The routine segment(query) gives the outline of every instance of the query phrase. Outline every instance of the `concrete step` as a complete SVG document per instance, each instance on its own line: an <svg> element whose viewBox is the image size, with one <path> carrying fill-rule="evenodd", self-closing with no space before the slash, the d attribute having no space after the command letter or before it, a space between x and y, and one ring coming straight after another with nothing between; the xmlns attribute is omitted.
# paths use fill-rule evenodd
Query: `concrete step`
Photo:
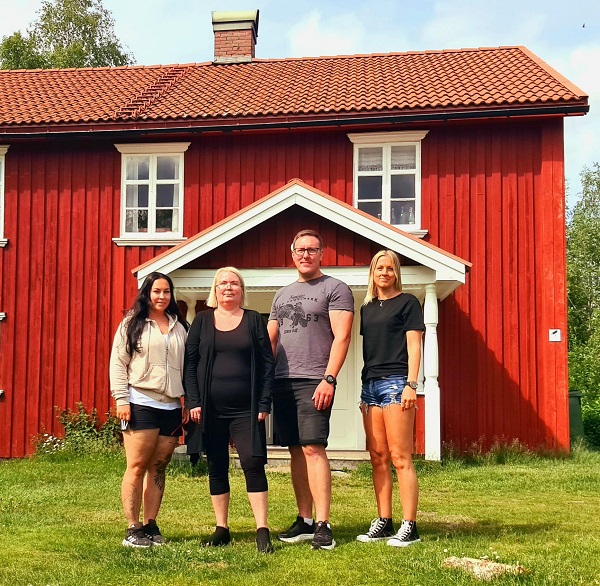
<svg viewBox="0 0 600 586"><path fill-rule="evenodd" d="M340 450L328 449L327 452L330 464L331 470L352 470L362 463L370 463L369 452L362 450ZM267 467L271 469L278 469L282 472L289 470L290 462L289 451L285 448L273 446L269 446L267 452ZM179 459L187 459L186 446L178 446L175 451L174 458ZM236 452L232 450L231 455L236 465L238 465L238 457Z"/></svg>

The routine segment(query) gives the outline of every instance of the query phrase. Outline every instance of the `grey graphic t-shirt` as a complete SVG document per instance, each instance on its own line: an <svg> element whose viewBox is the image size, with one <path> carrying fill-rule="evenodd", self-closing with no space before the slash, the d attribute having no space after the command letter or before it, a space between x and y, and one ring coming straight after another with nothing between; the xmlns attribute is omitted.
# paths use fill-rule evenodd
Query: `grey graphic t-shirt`
<svg viewBox="0 0 600 586"><path fill-rule="evenodd" d="M306 378L321 379L325 373L334 336L331 327L329 316L330 311L341 310L354 312L354 302L352 294L348 286L340 280L325 275L310 281L293 283L279 290L274 298L269 319L279 321L279 337L277 348L275 378Z"/></svg>

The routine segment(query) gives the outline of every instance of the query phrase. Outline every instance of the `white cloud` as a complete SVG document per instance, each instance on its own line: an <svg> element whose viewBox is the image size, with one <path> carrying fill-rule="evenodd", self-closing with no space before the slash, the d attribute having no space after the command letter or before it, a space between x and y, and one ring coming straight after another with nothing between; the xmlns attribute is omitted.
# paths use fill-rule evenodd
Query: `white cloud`
<svg viewBox="0 0 600 586"><path fill-rule="evenodd" d="M288 34L292 57L340 55L358 53L362 44L364 33L363 27L354 14L336 15L324 21L321 11L313 9L301 21L291 27Z"/></svg>

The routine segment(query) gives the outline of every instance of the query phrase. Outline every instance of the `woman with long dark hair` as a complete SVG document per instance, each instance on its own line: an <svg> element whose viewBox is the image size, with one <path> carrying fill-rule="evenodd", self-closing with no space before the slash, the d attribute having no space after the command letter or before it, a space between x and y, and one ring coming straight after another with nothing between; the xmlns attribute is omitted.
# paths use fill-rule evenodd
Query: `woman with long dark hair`
<svg viewBox="0 0 600 586"><path fill-rule="evenodd" d="M116 404L116 415L121 422L127 465L122 481L121 494L123 509L128 525L122 545L132 547L149 547L153 545L162 545L164 541L156 522L165 487L165 470L177 445L182 425L188 418L187 412L182 406L181 398L184 394L182 380L188 324L181 315L175 300L173 283L167 275L155 272L146 278L131 309L118 327L113 343L110 361L110 389ZM140 512L143 501L144 522L140 522Z"/></svg>
<svg viewBox="0 0 600 586"><path fill-rule="evenodd" d="M422 310L416 297L402 291L399 257L395 252L381 249L372 259L369 272L367 293L362 307L360 332L363 337L363 358L361 406L367 445L370 455L378 515L372 522L369 530L357 537L358 542L369 542L387 539L388 546L405 547L420 541L416 524L418 496L418 481L412 458L414 426L419 372L421 357L421 341L424 325ZM392 517L392 478L390 463L394 465L397 474L403 517L399 530L395 533Z"/></svg>

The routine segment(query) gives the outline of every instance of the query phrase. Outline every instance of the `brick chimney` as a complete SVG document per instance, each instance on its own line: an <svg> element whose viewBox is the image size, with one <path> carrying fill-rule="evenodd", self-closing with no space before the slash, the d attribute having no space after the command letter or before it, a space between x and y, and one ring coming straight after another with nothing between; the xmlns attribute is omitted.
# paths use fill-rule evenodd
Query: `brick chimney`
<svg viewBox="0 0 600 586"><path fill-rule="evenodd" d="M212 11L212 23L214 34L214 63L231 63L250 62L255 56L255 47L257 39L259 16L259 9L254 11L218 12Z"/></svg>

